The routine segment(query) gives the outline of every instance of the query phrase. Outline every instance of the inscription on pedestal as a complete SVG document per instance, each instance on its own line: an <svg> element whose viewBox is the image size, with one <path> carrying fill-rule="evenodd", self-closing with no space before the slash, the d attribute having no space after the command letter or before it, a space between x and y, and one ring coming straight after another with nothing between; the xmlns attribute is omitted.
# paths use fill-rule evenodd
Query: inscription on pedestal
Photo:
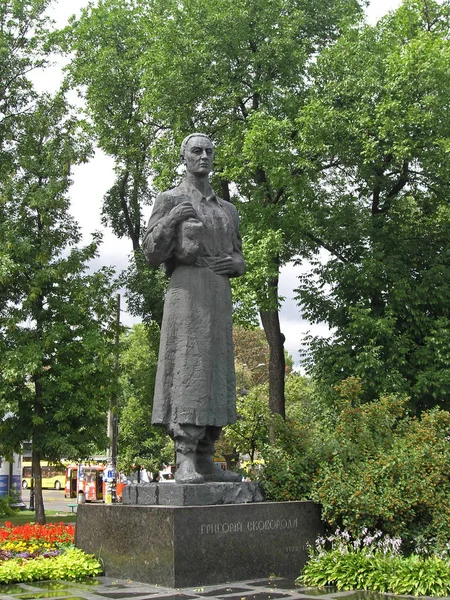
<svg viewBox="0 0 450 600"><path fill-rule="evenodd" d="M200 533L203 535L207 534L230 533L240 533L246 531L282 530L287 529L293 529L298 528L298 519L265 519L267 520L251 521L245 522L240 521L232 523L224 523L202 524L200 527Z"/></svg>

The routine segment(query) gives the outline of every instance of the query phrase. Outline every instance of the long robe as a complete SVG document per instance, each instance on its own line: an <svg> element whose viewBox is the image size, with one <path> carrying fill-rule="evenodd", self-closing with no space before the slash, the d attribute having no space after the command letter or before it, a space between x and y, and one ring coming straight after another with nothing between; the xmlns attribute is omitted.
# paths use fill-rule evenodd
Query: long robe
<svg viewBox="0 0 450 600"><path fill-rule="evenodd" d="M143 242L144 253L149 264L155 266L165 263L170 280L165 300L153 408L152 423L166 425L169 431L177 424L191 424L201 426L223 426L236 421L236 384L232 330L232 303L229 277L242 275L245 271L237 210L232 204L214 196L206 198L194 187L185 181L180 186L158 195ZM186 221L175 227L167 216L171 209L182 202L190 202L196 211L199 219ZM229 275L218 275L208 267L208 259L219 256L232 255L236 271Z"/></svg>

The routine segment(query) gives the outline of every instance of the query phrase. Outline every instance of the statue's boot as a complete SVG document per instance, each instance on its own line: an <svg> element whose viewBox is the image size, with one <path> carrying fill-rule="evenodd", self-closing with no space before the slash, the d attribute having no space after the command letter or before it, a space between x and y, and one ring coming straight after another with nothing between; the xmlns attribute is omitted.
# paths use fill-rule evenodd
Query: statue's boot
<svg viewBox="0 0 450 600"><path fill-rule="evenodd" d="M242 481L242 476L229 470L223 470L218 464L214 463L213 457L214 453L214 441L203 439L198 442L195 455L196 467L197 472L203 476L205 481L212 482L235 482Z"/></svg>
<svg viewBox="0 0 450 600"><path fill-rule="evenodd" d="M183 452L179 451L176 452L176 460L177 466L175 474L175 482L181 484L198 484L204 482L204 477L196 471L195 454L193 449L191 450L187 450Z"/></svg>

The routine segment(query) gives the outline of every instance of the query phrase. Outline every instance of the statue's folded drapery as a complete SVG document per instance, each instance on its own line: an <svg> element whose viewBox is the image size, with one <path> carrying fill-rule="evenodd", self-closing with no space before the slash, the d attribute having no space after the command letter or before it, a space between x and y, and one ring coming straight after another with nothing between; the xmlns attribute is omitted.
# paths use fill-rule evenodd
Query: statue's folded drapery
<svg viewBox="0 0 450 600"><path fill-rule="evenodd" d="M238 225L238 215L234 205L214 196L206 198L194 187L184 181L180 186L158 195L143 243L144 252L148 262L155 266L165 263L170 280L165 301L152 418L153 423L166 425L171 431L173 424L187 423L201 426L208 425L221 427L236 420L235 396L236 392L232 330L232 303L229 276L240 276L245 270ZM198 219L183 221L182 226L174 227L167 216L174 207L186 201L193 205ZM231 256L237 272L219 276L207 265L221 256Z"/></svg>

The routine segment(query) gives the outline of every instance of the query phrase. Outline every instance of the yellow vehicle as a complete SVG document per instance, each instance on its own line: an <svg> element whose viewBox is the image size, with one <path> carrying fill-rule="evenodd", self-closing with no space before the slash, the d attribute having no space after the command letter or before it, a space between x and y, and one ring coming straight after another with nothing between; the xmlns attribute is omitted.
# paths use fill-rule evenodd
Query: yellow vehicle
<svg viewBox="0 0 450 600"><path fill-rule="evenodd" d="M240 462L240 468L245 472L247 477L251 477L256 475L257 473L261 471L264 465L264 460L260 459L257 459L253 461L244 461Z"/></svg>
<svg viewBox="0 0 450 600"><path fill-rule="evenodd" d="M41 461L42 483L42 488L46 488L58 490L64 489L65 481L65 466L60 464L58 465L52 465L45 461ZM32 470L31 463L27 461L23 461L22 478L22 489L31 488L31 476Z"/></svg>

